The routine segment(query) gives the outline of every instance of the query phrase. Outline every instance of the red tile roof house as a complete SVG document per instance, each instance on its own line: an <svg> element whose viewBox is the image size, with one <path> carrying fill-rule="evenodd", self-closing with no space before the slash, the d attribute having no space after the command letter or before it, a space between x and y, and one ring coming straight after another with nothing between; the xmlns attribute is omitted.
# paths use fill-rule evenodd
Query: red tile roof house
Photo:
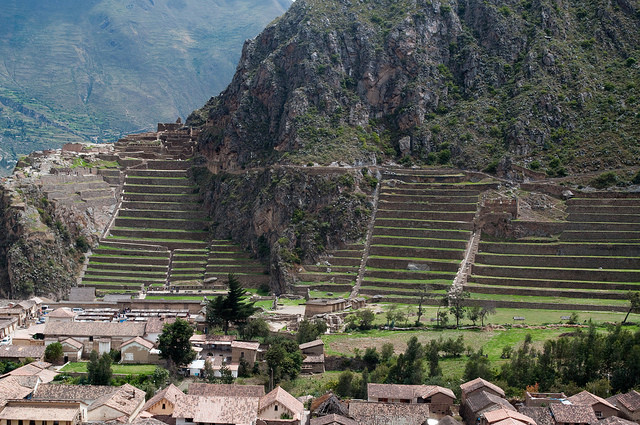
<svg viewBox="0 0 640 425"><path fill-rule="evenodd" d="M587 425L594 424L598 421L592 408L588 405L577 405L555 404L551 404L549 408L556 425Z"/></svg>
<svg viewBox="0 0 640 425"><path fill-rule="evenodd" d="M341 415L335 414L331 414L329 415L323 416L311 419L309 425L359 425L356 421L350 418Z"/></svg>
<svg viewBox="0 0 640 425"><path fill-rule="evenodd" d="M479 425L537 425L534 419L527 416L516 411L501 408L496 410L486 412L481 415Z"/></svg>
<svg viewBox="0 0 640 425"><path fill-rule="evenodd" d="M451 407L455 402L456 398L452 390L443 387L432 385L415 385L383 384L370 383L367 385L368 397L368 401L373 402L407 403L411 404L424 403L430 405L430 411L433 417L442 417L451 414Z"/></svg>
<svg viewBox="0 0 640 425"><path fill-rule="evenodd" d="M460 413L467 424L475 424L484 413L495 410L504 409L514 411L516 410L507 400L494 394L489 392L482 391L480 392L476 392L466 398L460 409Z"/></svg>
<svg viewBox="0 0 640 425"><path fill-rule="evenodd" d="M467 382L460 385L462 392L461 399L463 404L467 398L475 394L483 391L486 392L491 393L497 396L504 398L505 394L501 388L494 384L481 378L477 378Z"/></svg>
<svg viewBox="0 0 640 425"><path fill-rule="evenodd" d="M640 393L634 390L624 394L619 394L608 399L613 404L620 410L622 416L633 421L640 423Z"/></svg>
<svg viewBox="0 0 640 425"><path fill-rule="evenodd" d="M591 406L597 419L600 420L612 416L619 416L619 409L608 401L587 391L583 391L566 399L574 405L586 405Z"/></svg>
<svg viewBox="0 0 640 425"><path fill-rule="evenodd" d="M140 364L159 363L159 356L152 353L154 347L154 343L141 337L137 336L122 343L119 348L121 353L121 363L136 363Z"/></svg>
<svg viewBox="0 0 640 425"><path fill-rule="evenodd" d="M177 398L184 393L179 388L172 384L171 384L158 392L145 403L142 408L141 417L154 417L168 424L175 424L175 420L172 416L176 403Z"/></svg>
<svg viewBox="0 0 640 425"><path fill-rule="evenodd" d="M80 402L64 401L46 401L24 400L9 400L0 413L0 424L5 425L13 423L41 423L45 424L50 423L61 425L77 425L84 421L84 406Z"/></svg>
<svg viewBox="0 0 640 425"><path fill-rule="evenodd" d="M430 416L430 412L429 405L425 404L387 403L351 400L349 404L349 416L353 418L358 424L375 425L421 425L425 423Z"/></svg>
<svg viewBox="0 0 640 425"><path fill-rule="evenodd" d="M303 425L307 423L307 419L305 413L303 404L285 390L278 386L260 399L258 414L258 418L268 421L268 423L278 423L280 420L289 419L289 420L279 422L293 425Z"/></svg>

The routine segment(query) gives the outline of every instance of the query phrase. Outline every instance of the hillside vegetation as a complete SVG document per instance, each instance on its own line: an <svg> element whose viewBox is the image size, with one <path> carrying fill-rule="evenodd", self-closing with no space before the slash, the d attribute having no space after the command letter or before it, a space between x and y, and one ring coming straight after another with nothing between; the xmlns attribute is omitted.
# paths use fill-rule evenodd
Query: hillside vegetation
<svg viewBox="0 0 640 425"><path fill-rule="evenodd" d="M226 90L190 116L189 123L204 127L201 150L220 167L248 166L281 161L301 164L340 161L365 164L386 159L400 160L404 163L448 164L491 171L508 155L518 164L555 176L636 165L640 156L640 115L637 111L640 86L640 3L636 0L551 1L547 0L469 0L434 2L427 0L297 0L286 14L245 47L234 80Z"/></svg>
<svg viewBox="0 0 640 425"><path fill-rule="evenodd" d="M150 129L158 122L173 121L179 116L184 117L211 95L223 89L233 75L244 39L253 37L270 21L288 8L291 0L242 0L231 2L192 0L133 0L122 2L111 0L54 2L43 0L10 0L3 2L0 14L0 155L0 174L10 172L17 156L35 150L56 147L65 142L90 141L115 141L121 134Z"/></svg>

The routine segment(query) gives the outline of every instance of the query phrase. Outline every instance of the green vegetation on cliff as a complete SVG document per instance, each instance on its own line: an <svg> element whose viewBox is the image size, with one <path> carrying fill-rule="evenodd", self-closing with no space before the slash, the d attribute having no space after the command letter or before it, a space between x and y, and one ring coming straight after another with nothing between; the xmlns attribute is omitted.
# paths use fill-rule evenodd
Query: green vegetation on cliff
<svg viewBox="0 0 640 425"><path fill-rule="evenodd" d="M296 163L345 161L371 163L373 156L423 164L446 163L494 171L500 160L509 155L519 164L558 177L574 172L636 165L640 157L637 103L640 98L640 4L636 1L571 1L560 5L548 0L463 0L450 2L371 0L358 2L298 0L286 14L245 47L235 78L226 90L190 116L189 123L202 126L209 119L202 138L202 149L211 160L247 166L276 161Z"/></svg>

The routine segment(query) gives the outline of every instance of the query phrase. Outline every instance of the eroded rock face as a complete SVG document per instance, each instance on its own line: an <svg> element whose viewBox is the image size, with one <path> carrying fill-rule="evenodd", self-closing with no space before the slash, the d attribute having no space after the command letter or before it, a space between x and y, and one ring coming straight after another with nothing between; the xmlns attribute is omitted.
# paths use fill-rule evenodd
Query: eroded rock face
<svg viewBox="0 0 640 425"><path fill-rule="evenodd" d="M52 151L45 154L35 153L22 160L11 178L5 178L0 186L0 296L14 298L36 295L61 298L75 282L84 258L83 252L97 243L101 233L111 218L116 202L113 189L98 175L80 167L72 168L74 154L64 154L60 151Z"/></svg>
<svg viewBox="0 0 640 425"><path fill-rule="evenodd" d="M577 170L636 161L627 137L640 134L623 92L628 89L636 93L637 87L624 88L626 80L637 78L636 58L627 59L640 43L640 17L635 6L598 2L598 11L587 9L578 1L560 4L547 0L525 2L468 0L447 3L422 0L298 0L286 14L245 45L236 74L227 89L189 117L188 124L204 127L199 146L215 168L225 170L282 162L305 164L309 161L328 164L334 161L369 164L389 157L410 156L415 162L447 162L449 155L439 153L447 150L456 166L482 168L509 152L520 165L535 158L550 162L556 154L563 166L551 165L552 172L573 167ZM613 119L602 108L603 102L613 106L619 118L614 129L626 135L614 136L599 124ZM612 147L603 153L602 144ZM614 74L619 83L609 81Z"/></svg>
<svg viewBox="0 0 640 425"><path fill-rule="evenodd" d="M343 246L364 237L371 216L372 206L372 194L377 181L368 169L322 169L318 167L273 167L266 169L235 173L222 173L215 175L202 168L193 170L194 177L203 190L205 203L215 226L212 233L216 239L231 238L270 263L271 287L277 293L284 293L291 282L290 268L301 261L313 263L324 250Z"/></svg>

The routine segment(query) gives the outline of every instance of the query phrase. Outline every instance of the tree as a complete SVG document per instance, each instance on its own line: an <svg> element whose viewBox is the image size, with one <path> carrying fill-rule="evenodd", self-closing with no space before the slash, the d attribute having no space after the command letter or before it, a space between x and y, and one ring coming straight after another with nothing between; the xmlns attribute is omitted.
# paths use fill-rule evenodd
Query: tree
<svg viewBox="0 0 640 425"><path fill-rule="evenodd" d="M627 299L628 299L630 303L630 307L622 323L626 322L630 313L640 313L640 292L634 292L630 291L627 295Z"/></svg>
<svg viewBox="0 0 640 425"><path fill-rule="evenodd" d="M464 373L463 378L465 381L469 381L479 377L487 380L491 380L494 378L494 374L490 367L490 363L487 357L483 353L481 349L477 352L472 354L469 358L466 364Z"/></svg>
<svg viewBox="0 0 640 425"><path fill-rule="evenodd" d="M363 356L362 359L364 362L367 369L373 371L380 362L380 356L375 347L367 347Z"/></svg>
<svg viewBox="0 0 640 425"><path fill-rule="evenodd" d="M473 325L475 326L480 317L480 313L482 309L482 307L478 306L472 306L474 307L469 307L467 310L467 318L472 321Z"/></svg>
<svg viewBox="0 0 640 425"><path fill-rule="evenodd" d="M421 290L420 295L417 314L416 325L420 324L423 313L423 304L425 299L432 298L436 295L432 292L433 288L430 284L424 284Z"/></svg>
<svg viewBox="0 0 640 425"><path fill-rule="evenodd" d="M344 320L347 324L347 330L354 329L367 330L372 328L373 321L375 320L375 314L369 309L361 309L350 315Z"/></svg>
<svg viewBox="0 0 640 425"><path fill-rule="evenodd" d="M165 324L162 332L158 338L158 347L161 352L160 357L172 361L175 365L179 366L187 364L194 360L196 356L195 352L192 348L189 340L193 334L193 329L186 320L178 318L174 323Z"/></svg>
<svg viewBox="0 0 640 425"><path fill-rule="evenodd" d="M456 318L456 328L458 328L460 319L464 318L466 311L465 300L470 297L470 293L468 291L464 291L461 287L457 287L448 293L448 300L449 310L452 315Z"/></svg>
<svg viewBox="0 0 640 425"><path fill-rule="evenodd" d="M104 353L100 357L94 349L90 355L90 360L88 366L87 364L88 380L89 384L94 385L110 385L112 376L111 363L112 365L112 359L108 353Z"/></svg>
<svg viewBox="0 0 640 425"><path fill-rule="evenodd" d="M298 331L296 337L298 344L302 344L308 342L316 340L318 337L326 332L327 328L326 322L322 320L317 320L313 321L305 319L299 323Z"/></svg>
<svg viewBox="0 0 640 425"><path fill-rule="evenodd" d="M242 329L242 334L244 339L251 340L257 337L266 338L269 334L270 330L268 324L264 319L260 318L255 318L250 320Z"/></svg>
<svg viewBox="0 0 640 425"><path fill-rule="evenodd" d="M45 361L55 364L59 363L63 357L63 348L61 342L57 342L50 344L46 347L44 357L45 355Z"/></svg>
<svg viewBox="0 0 640 425"><path fill-rule="evenodd" d="M484 319L490 315L496 314L496 310L495 306L491 303L483 306L481 310L480 309L479 317L481 321L481 326L484 327Z"/></svg>
<svg viewBox="0 0 640 425"><path fill-rule="evenodd" d="M270 375L273 377L272 388L284 378L295 379L300 372L302 366L303 356L296 342L283 336L278 336L271 341L270 346L265 355L265 357Z"/></svg>
<svg viewBox="0 0 640 425"><path fill-rule="evenodd" d="M229 324L232 323L238 326L242 326L256 310L254 303L247 302L245 292L237 278L231 272L228 276L228 293L224 296L219 296L214 299L209 301L206 308L206 323L212 326L221 326L225 334L228 334Z"/></svg>

